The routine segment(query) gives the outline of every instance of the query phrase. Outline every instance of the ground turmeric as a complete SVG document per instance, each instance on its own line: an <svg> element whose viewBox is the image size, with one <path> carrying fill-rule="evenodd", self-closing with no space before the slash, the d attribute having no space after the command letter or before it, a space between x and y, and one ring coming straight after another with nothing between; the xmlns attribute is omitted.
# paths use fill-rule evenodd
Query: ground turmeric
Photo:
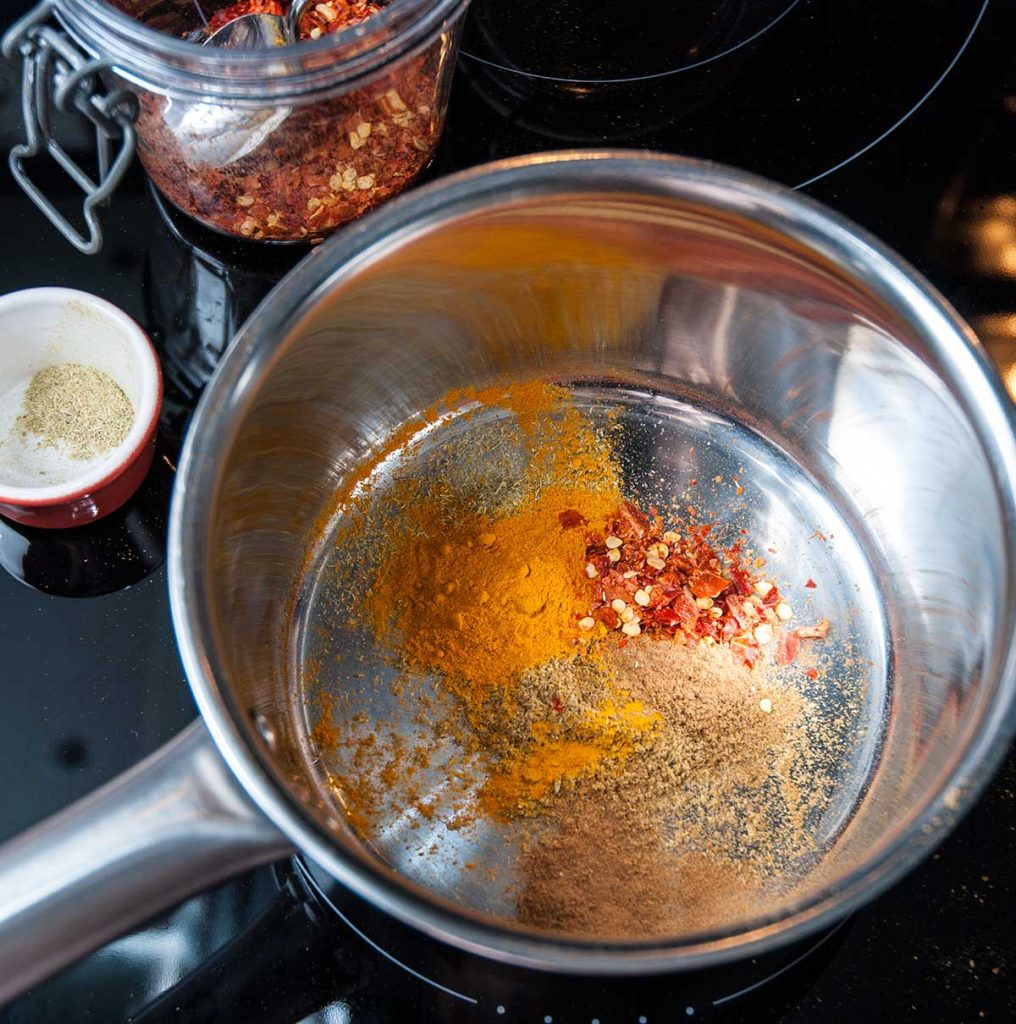
<svg viewBox="0 0 1016 1024"><path fill-rule="evenodd" d="M347 550L367 550L375 568L371 587L359 587L357 616L369 626L375 639L414 672L438 676L460 703L466 728L458 737L464 749L488 765L488 776L478 795L481 811L501 819L529 811L564 785L622 763L654 729L658 716L612 690L577 721L556 718L544 708L523 730L516 730L520 677L535 667L587 657L592 637L578 626L587 606L586 527L614 516L622 495L609 440L563 388L537 381L451 393L422 417L433 428L401 449L402 467L377 491L363 477L353 527L340 537ZM399 788L402 757L394 755L377 781L386 789ZM472 450L457 445L455 438L471 437ZM376 543L363 544L372 529L379 535ZM438 433L447 430L451 440L444 443Z"/></svg>
<svg viewBox="0 0 1016 1024"><path fill-rule="evenodd" d="M615 502L596 492L551 487L536 502L505 518L467 517L454 526L444 523L425 499L411 511L415 528L394 546L380 570L366 604L376 633L398 647L411 666L483 688L509 680L525 669L552 658L568 657L576 651L577 634L574 623L583 608L584 590L582 572L585 543L583 529L562 527L560 514L573 509L591 520L604 518Z"/></svg>
<svg viewBox="0 0 1016 1024"><path fill-rule="evenodd" d="M479 794L480 807L493 818L505 818L519 812L530 812L544 798L558 791L562 784L569 784L604 770L619 769L638 746L648 741L660 722L660 714L646 709L642 702L620 694L605 699L576 726L563 727L550 720L533 722L530 745L510 755L492 768Z"/></svg>

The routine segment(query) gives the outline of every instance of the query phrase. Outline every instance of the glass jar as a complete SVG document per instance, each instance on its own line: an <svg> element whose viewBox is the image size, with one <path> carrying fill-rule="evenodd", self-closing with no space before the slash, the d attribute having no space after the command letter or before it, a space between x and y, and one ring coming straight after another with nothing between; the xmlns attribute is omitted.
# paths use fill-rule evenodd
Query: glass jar
<svg viewBox="0 0 1016 1024"><path fill-rule="evenodd" d="M258 240L313 241L404 189L431 160L443 125L459 32L468 0L394 0L367 20L318 39L270 49L242 50L203 46L180 37L173 11L196 6L176 0L46 0L7 33L4 53L19 51L27 62L23 90L40 108L39 78L48 76L52 101L66 109L72 104L92 121L97 110L113 125L96 125L100 148L100 181L79 182L86 193L85 213L93 238L71 240L85 251L95 251L95 205L110 192L106 178L126 165L123 152L135 135L138 156L155 185L169 201L210 228L232 235ZM64 232L57 212L28 180L13 153L12 166L25 189ZM49 133L49 113L26 104L29 136ZM117 158L101 158L119 128L124 138ZM202 6L210 12L224 5L206 0ZM66 34L46 22L53 15Z"/></svg>

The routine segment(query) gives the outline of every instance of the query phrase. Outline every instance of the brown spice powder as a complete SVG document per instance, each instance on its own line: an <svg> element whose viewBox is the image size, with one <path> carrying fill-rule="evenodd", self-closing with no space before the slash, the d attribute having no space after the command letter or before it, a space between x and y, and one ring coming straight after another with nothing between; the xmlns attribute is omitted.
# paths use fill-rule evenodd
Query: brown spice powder
<svg viewBox="0 0 1016 1024"><path fill-rule="evenodd" d="M622 939L660 937L708 930L748 914L758 882L749 869L715 853L698 852L678 854L666 847L658 834L618 795L587 794L577 799L563 799L550 815L550 826L529 844L520 862L521 887L516 907L520 922L537 928L588 937Z"/></svg>
<svg viewBox="0 0 1016 1024"><path fill-rule="evenodd" d="M552 683L566 708L595 702L596 681L607 680L658 713L660 724L649 739L615 770L590 776L543 807L543 824L528 841L519 865L521 881L517 907L520 920L535 927L602 938L675 935L717 927L748 916L766 882L784 884L794 859L811 849L804 790L792 777L791 766L803 767L815 786L822 778L804 726L809 708L803 698L770 670L744 668L725 649L682 647L666 640L642 640L611 653L611 672L582 670L580 662L558 667Z"/></svg>

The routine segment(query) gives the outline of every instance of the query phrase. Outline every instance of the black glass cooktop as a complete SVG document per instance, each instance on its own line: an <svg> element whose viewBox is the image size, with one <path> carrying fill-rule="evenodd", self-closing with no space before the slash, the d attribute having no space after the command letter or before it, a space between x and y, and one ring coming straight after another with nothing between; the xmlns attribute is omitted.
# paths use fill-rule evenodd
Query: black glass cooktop
<svg viewBox="0 0 1016 1024"><path fill-rule="evenodd" d="M917 265L969 319L1016 388L1016 10L1005 0L696 0L625 5L598 0L474 0L453 92L448 129L429 178L511 154L574 146L651 148L729 162L804 189L879 235ZM617 987L582 979L566 983L486 964L410 934L293 860L259 869L196 898L100 951L0 1011L4 1022L356 1022L379 1021L673 1022L692 1019L804 1022L1012 1020L1016 1014L1016 950L1011 919L1016 882L1016 758L1012 754L979 804L938 852L897 887L835 930L772 957L701 975ZM165 520L177 452L190 410L227 342L261 297L305 252L228 243L165 211L136 167L105 213L108 240L101 255L84 258L69 247L20 193L4 167L0 172L0 291L59 283L109 297L145 324L160 349L167 385L158 453L146 485L125 508L107 520L75 531L46 533L0 521L1 841L100 785L176 734L195 714L175 651L165 592ZM16 68L0 64L0 148L8 150L20 133ZM8 21L28 4L7 0L0 13Z"/></svg>

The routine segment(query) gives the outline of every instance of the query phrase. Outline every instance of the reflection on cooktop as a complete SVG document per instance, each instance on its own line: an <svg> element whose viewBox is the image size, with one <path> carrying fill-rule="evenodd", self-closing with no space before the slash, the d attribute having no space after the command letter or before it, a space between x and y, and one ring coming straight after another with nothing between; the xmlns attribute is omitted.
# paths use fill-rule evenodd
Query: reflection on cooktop
<svg viewBox="0 0 1016 1024"><path fill-rule="evenodd" d="M495 0L474 0L462 45L463 53L473 60L522 75L574 83L592 84L668 75L705 65L757 40L803 0L690 0L677 6L667 0L644 0L639 5L620 4L606 0L561 0L555 4L539 0L517 0L509 5Z"/></svg>
<svg viewBox="0 0 1016 1024"><path fill-rule="evenodd" d="M173 476L171 464L165 454L165 437L160 435L153 466L141 487L122 507L101 520L70 529L53 530L21 525L0 517L0 564L14 578L41 592L66 597L95 597L112 593L138 583L163 563L165 556L166 519Z"/></svg>
<svg viewBox="0 0 1016 1024"><path fill-rule="evenodd" d="M458 163L475 163L524 151L603 143L668 151L733 164L797 187L812 183L858 157L912 116L948 77L972 41L985 14L989 0L960 5L950 0L927 0L917 18L911 5L862 0L849 4L759 2L691 3L663 17L655 3L637 7L597 4L591 18L575 4L501 4L493 0L478 0L464 40L461 74L467 81L450 113ZM475 133L476 123L490 121L490 133ZM707 8L716 12L714 21L703 17Z"/></svg>

